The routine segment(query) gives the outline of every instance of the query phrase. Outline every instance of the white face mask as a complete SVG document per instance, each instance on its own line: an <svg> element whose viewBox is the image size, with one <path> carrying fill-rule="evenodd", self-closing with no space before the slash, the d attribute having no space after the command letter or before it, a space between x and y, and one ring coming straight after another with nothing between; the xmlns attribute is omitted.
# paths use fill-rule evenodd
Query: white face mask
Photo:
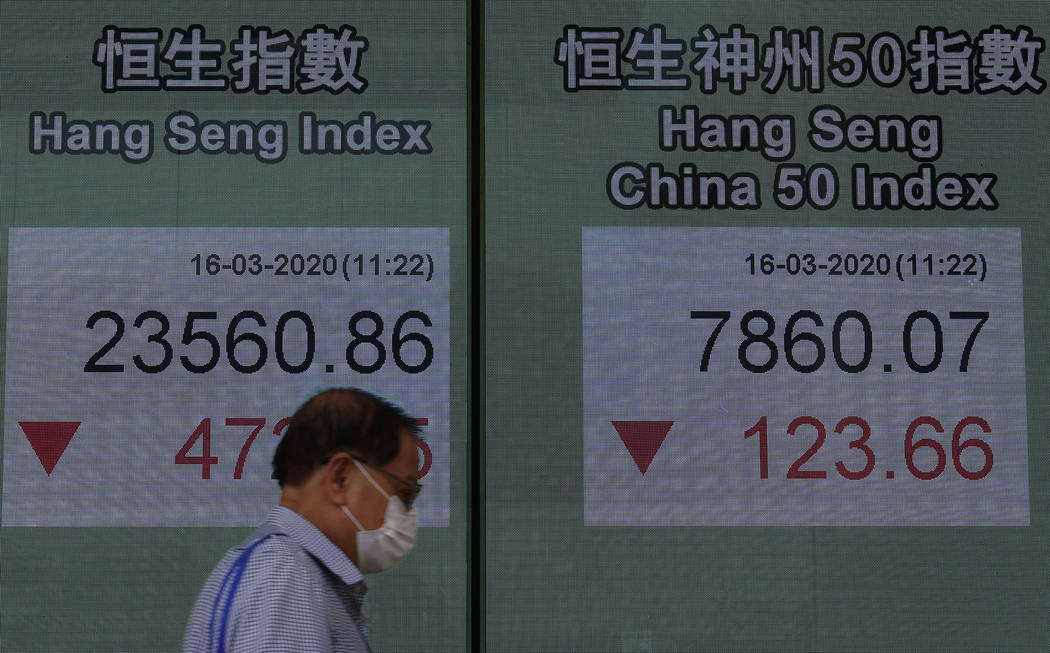
<svg viewBox="0 0 1050 653"><path fill-rule="evenodd" d="M357 566L362 573L376 573L391 568L413 548L416 532L416 522L417 514L415 510L407 510L400 497L388 495L373 479L366 469L358 460L354 459L355 464L365 477L387 500L387 506L383 524L376 530L364 530L362 524L355 518L346 505L341 506L343 511L359 530L356 535L358 561Z"/></svg>

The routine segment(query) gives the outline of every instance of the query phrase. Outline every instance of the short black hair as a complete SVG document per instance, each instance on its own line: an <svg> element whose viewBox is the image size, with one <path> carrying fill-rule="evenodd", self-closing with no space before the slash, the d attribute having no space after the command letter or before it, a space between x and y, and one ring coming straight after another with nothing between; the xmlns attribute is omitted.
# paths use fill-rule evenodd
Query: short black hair
<svg viewBox="0 0 1050 653"><path fill-rule="evenodd" d="M337 453L345 452L357 455L373 465L383 466L398 455L401 431L406 429L413 438L419 439L419 426L402 409L385 399L360 389L344 388L326 390L308 400L296 411L276 449L272 462L275 477L280 486L301 484L320 466L326 463Z"/></svg>

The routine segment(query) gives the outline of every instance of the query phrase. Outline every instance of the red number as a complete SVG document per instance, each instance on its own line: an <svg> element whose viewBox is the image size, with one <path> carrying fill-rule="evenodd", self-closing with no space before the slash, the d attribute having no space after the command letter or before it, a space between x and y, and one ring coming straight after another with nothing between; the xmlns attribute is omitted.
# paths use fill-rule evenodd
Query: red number
<svg viewBox="0 0 1050 653"><path fill-rule="evenodd" d="M746 439L757 433L759 437L760 475L760 479L768 479L768 463L767 428L766 416L762 416L756 424L745 432L744 437Z"/></svg>
<svg viewBox="0 0 1050 653"><path fill-rule="evenodd" d="M924 480L931 480L940 475L946 466L946 455L942 446L935 440L928 438L921 439L917 442L912 442L916 429L922 425L932 426L938 433L944 433L943 428L937 419L927 416L922 416L912 421L907 430L905 442L905 461L908 468L915 477ZM931 448L937 453L938 462L934 469L928 472L923 472L916 467L913 457L916 450L924 447Z"/></svg>
<svg viewBox="0 0 1050 653"><path fill-rule="evenodd" d="M417 447L422 453L423 462L417 474L417 480L425 477L430 470L433 456L429 445L425 441L419 440L415 443Z"/></svg>
<svg viewBox="0 0 1050 653"><path fill-rule="evenodd" d="M849 448L863 451L867 460L865 467L859 471L849 470L840 460L835 464L837 471L845 478L852 480L860 480L869 475L875 466L875 454L869 447L864 444L870 436L871 432L869 424L861 418L854 416L850 416L839 421L834 430L840 435L847 426L857 426L861 428L861 438L849 442Z"/></svg>
<svg viewBox="0 0 1050 653"><path fill-rule="evenodd" d="M291 421L291 417L287 417L280 420L275 426L273 430L273 434L280 437L284 429L289 425ZM276 478L275 472L271 472L271 478Z"/></svg>
<svg viewBox="0 0 1050 653"><path fill-rule="evenodd" d="M241 479L244 465L247 455L256 437L264 426L266 421L265 418L226 418L225 422L226 426L255 426L242 446L240 453L237 460L233 476L234 479Z"/></svg>
<svg viewBox="0 0 1050 653"><path fill-rule="evenodd" d="M796 430L800 427L806 425L812 426L817 431L817 437L815 441L793 464L789 469L786 478L791 479L826 479L827 473L823 470L801 470L801 466L806 462L817 452L824 442L826 435L825 428L821 422L813 417L804 416L797 418L791 422L787 430L788 435L794 435Z"/></svg>
<svg viewBox="0 0 1050 653"><path fill-rule="evenodd" d="M990 427L984 419L974 416L969 416L960 421L953 432L952 441L952 459L959 474L970 480L978 480L985 477L992 469L994 458L993 453L987 442L976 438L969 439L960 443L960 439L964 428L971 425L977 425L986 433L991 433ZM961 461L961 454L963 450L970 447L977 447L984 453L985 463L979 470L972 472L964 468Z"/></svg>
<svg viewBox="0 0 1050 653"><path fill-rule="evenodd" d="M210 418L204 418L194 430L175 457L175 464L201 464L201 479L210 479L210 466L218 463L218 458L210 453L210 439L211 435L210 426ZM198 439L202 439L200 456L193 456L187 455Z"/></svg>
<svg viewBox="0 0 1050 653"><path fill-rule="evenodd" d="M175 463L201 465L202 471L201 479L210 479L210 466L218 463L218 458L211 455L210 446L211 442L211 419L204 417L175 456ZM225 418L225 426L242 426L253 427L242 446L234 470L233 479L241 479L248 454L256 438L266 424L266 418ZM419 440L417 446L421 453L422 462L417 478L425 477L432 467L433 455L431 448L425 441ZM273 429L273 435L280 437L292 420L289 416L277 422ZM198 440L201 440L201 455L197 456L188 455ZM426 425L430 422L426 417L416 420L419 425ZM271 478L275 478L275 474L271 473Z"/></svg>

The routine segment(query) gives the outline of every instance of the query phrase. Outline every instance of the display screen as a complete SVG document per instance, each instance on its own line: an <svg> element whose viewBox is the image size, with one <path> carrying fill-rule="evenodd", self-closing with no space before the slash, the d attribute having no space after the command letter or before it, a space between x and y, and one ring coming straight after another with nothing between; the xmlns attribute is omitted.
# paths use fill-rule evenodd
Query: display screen
<svg viewBox="0 0 1050 653"><path fill-rule="evenodd" d="M950 229L585 228L583 233L584 429L585 524L592 525L842 525L1029 525L1029 499L1020 230Z"/></svg>
<svg viewBox="0 0 1050 653"><path fill-rule="evenodd" d="M269 466L273 448L305 394L335 385L364 383L380 396L398 396L403 408L418 419L426 438L419 445L420 481L428 486L418 505L420 526L449 526L449 390L448 229L185 228L181 229L10 229L6 377L21 379L7 391L3 524L14 526L251 526L261 523L280 496Z"/></svg>
<svg viewBox="0 0 1050 653"><path fill-rule="evenodd" d="M325 388L358 387L394 401L420 424L418 530L414 550L391 570L367 577L368 642L375 652L624 653L704 652L1045 653L1050 645L1050 157L1050 18L1045 1L823 0L781 2L424 0L385 2L55 2L0 5L0 337L3 404L0 448L0 647L5 651L178 651L195 598L222 555L245 540L281 496L270 461L293 412Z"/></svg>
<svg viewBox="0 0 1050 653"><path fill-rule="evenodd" d="M1038 2L497 2L485 4L485 443L486 641L491 650L596 652L741 651L871 652L1047 650L1050 573L1048 421L1048 167L1047 12Z"/></svg>
<svg viewBox="0 0 1050 653"><path fill-rule="evenodd" d="M223 554L246 539L282 497L270 461L291 416L306 399L327 388L356 387L382 396L403 408L419 425L418 550L383 575L369 576L365 609L371 646L378 651L462 651L470 646L467 484L469 430L468 365L467 25L461 2L328 3L320 2L69 2L3 4L0 215L3 375L2 483L0 487L0 648L6 651L179 651L194 600Z"/></svg>

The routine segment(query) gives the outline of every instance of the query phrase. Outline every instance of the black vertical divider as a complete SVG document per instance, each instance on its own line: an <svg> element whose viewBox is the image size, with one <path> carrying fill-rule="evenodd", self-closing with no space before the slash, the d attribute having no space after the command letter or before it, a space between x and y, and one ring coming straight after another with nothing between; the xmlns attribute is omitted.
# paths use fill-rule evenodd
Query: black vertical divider
<svg viewBox="0 0 1050 653"><path fill-rule="evenodd" d="M470 429L468 495L469 508L468 529L468 570L470 581L468 641L472 652L478 653L484 650L485 546L483 493L484 481L484 341L484 186L483 7L482 0L467 0L468 92L468 172L467 189L469 193L470 219L469 223L470 265L469 321L470 325Z"/></svg>

